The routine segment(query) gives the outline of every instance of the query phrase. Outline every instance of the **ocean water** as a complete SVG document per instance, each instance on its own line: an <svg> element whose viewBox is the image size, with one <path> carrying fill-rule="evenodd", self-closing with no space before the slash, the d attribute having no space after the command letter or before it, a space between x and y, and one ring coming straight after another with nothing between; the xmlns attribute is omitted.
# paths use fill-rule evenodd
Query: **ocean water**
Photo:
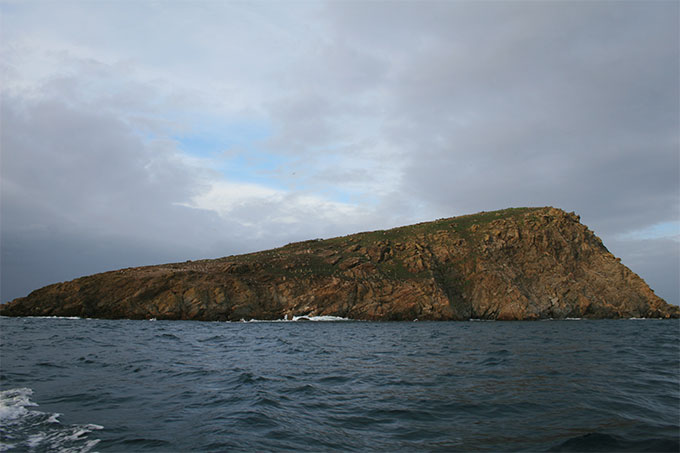
<svg viewBox="0 0 680 453"><path fill-rule="evenodd" d="M0 451L156 451L618 451L680 451L680 323L676 320L547 321L543 322L273 322L219 323L172 321L118 321L83 319L0 318Z"/></svg>

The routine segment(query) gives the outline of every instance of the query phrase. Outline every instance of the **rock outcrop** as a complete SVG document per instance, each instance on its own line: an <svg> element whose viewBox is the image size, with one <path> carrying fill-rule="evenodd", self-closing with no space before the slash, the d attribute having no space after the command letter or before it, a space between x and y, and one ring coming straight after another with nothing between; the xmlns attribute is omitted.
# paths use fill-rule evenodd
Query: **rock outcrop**
<svg viewBox="0 0 680 453"><path fill-rule="evenodd" d="M659 298L640 277L624 266L574 214L548 207L544 208L517 208L446 219L383 231L368 232L337 238L294 243L278 249L217 259L125 269L93 275L44 287L0 307L0 314L6 316L74 316L102 318L224 320L271 319L326 315L365 320L466 320L470 319L529 320L548 318L582 317L587 318L680 317L680 309Z"/></svg>

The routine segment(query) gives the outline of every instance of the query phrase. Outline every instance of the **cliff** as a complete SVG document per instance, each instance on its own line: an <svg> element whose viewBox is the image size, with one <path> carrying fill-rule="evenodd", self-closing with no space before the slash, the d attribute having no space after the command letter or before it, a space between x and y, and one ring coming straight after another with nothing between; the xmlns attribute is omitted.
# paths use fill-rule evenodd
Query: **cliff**
<svg viewBox="0 0 680 453"><path fill-rule="evenodd" d="M509 320L578 317L593 318L680 317L680 309L667 303L657 296L640 277L621 264L575 214L549 208L518 208L439 220L390 230L361 233L343 237L294 243L277 249L226 258L125 269L93 275L44 287L0 307L0 314L6 316L73 316L102 318L223 320L272 319L304 315L328 315L367 320L467 320L471 318Z"/></svg>

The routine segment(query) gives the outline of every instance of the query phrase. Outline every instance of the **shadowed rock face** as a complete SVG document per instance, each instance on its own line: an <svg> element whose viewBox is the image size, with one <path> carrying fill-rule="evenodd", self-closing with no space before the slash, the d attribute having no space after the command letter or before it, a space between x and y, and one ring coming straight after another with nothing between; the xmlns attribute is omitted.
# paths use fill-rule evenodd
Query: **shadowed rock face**
<svg viewBox="0 0 680 453"><path fill-rule="evenodd" d="M575 214L549 207L511 209L446 219L388 230L363 233L325 240L314 240L290 244L279 249L217 259L126 269L98 274L48 286L0 307L0 314L7 316L73 316L102 318L223 320L272 319L304 315L328 315L367 320L465 320L472 318L508 320L578 317L594 318L647 317L680 317L680 309L659 299L640 277L621 264Z"/></svg>

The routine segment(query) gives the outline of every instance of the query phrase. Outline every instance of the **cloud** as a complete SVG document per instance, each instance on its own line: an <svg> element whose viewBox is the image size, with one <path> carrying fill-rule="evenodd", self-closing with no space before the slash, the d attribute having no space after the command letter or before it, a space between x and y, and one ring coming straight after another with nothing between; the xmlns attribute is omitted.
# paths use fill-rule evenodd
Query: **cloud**
<svg viewBox="0 0 680 453"><path fill-rule="evenodd" d="M665 238L643 239L633 233L680 219L680 133L680 52L677 2L582 3L346 2L255 4L205 2L165 5L141 1L134 10L117 3L3 4L0 36L2 181L2 301L58 279L126 265L226 255L313 237L324 237L509 206L552 205L578 212L617 256L660 288L659 293L677 304L678 277L670 272L678 259L678 248L663 246ZM64 255L61 267L54 257Z"/></svg>
<svg viewBox="0 0 680 453"><path fill-rule="evenodd" d="M140 101L132 109L124 102L144 81L131 81L116 92L88 90L91 85L107 84L110 79L119 80L113 73L85 72L45 80L3 96L0 123L2 127L2 300L26 294L39 286L113 268L228 255L272 247L313 236L328 237L372 224L370 214L360 213L355 205L334 201L308 191L277 188L276 180L269 185L256 181L275 169L281 161L249 148L262 139L262 135L234 125L234 132L246 147L233 153L203 152L203 143L197 150L190 136L173 137L179 132L193 130L197 116L185 113L159 114L157 103L172 105L161 90L151 90L148 104ZM234 156L245 159L233 170Z"/></svg>
<svg viewBox="0 0 680 453"><path fill-rule="evenodd" d="M663 238L628 240L623 240L616 238L612 238L605 243L611 252L623 257L622 262L643 278L658 295L671 303L677 303L680 299L680 285L677 277L680 273L680 243L677 239Z"/></svg>
<svg viewBox="0 0 680 453"><path fill-rule="evenodd" d="M410 192L439 212L489 209L512 205L552 204L581 212L607 235L678 217L678 54L677 5L630 3L614 9L602 3L592 4L437 4L424 9L405 3L389 9L373 4L331 5L330 19L338 36L350 36L356 46L364 45L365 52L384 55L391 65L384 97L387 106L381 136L404 157L401 192ZM370 28L379 17L382 26L378 31Z"/></svg>

